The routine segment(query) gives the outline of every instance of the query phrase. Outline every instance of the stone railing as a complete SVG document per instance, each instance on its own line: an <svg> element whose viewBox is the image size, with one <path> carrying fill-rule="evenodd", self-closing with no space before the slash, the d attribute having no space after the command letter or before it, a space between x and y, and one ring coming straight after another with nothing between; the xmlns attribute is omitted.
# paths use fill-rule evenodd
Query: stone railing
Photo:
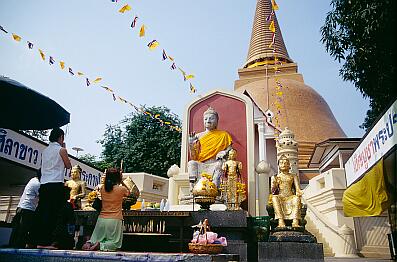
<svg viewBox="0 0 397 262"><path fill-rule="evenodd" d="M329 244L329 245L334 253L335 257L357 257L356 246L354 236L354 231L349 227L345 224L340 227L334 225L311 204L303 198L303 202L307 205L307 212L306 217L310 219Z"/></svg>
<svg viewBox="0 0 397 262"><path fill-rule="evenodd" d="M354 223L352 218L345 217L343 213L343 208L342 199L343 193L346 187L344 169L338 168L333 168L311 179L308 186L304 191L303 200L307 205L307 216L313 223L317 229L323 236L329 245L336 257L357 257L357 252L354 233Z"/></svg>

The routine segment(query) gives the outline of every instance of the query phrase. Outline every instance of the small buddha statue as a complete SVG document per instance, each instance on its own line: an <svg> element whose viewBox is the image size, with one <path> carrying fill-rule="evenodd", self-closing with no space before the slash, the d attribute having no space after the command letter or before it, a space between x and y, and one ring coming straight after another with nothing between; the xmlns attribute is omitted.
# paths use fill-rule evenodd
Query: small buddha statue
<svg viewBox="0 0 397 262"><path fill-rule="evenodd" d="M221 190L223 193L226 204L228 210L238 210L240 204L245 198L245 191L242 185L243 185L241 178L242 162L236 160L237 155L237 151L235 149L231 149L228 154L228 160L222 164L222 169L224 173L221 185Z"/></svg>
<svg viewBox="0 0 397 262"><path fill-rule="evenodd" d="M205 130L197 134L193 132L189 136L189 146L190 160L188 163L188 171L191 191L193 188L195 183L199 180L202 173L204 173L212 175L212 179L216 186L219 187L221 175L222 175L221 166L222 168L222 162L231 148L232 140L231 136L228 132L217 129L219 117L217 112L213 108L209 107L203 114L203 118Z"/></svg>
<svg viewBox="0 0 397 262"><path fill-rule="evenodd" d="M95 186L94 191L98 192L97 193L98 198L101 199L102 199L101 196L101 189L104 185L106 174L106 169L105 172L101 175L100 179L100 183L99 184Z"/></svg>
<svg viewBox="0 0 397 262"><path fill-rule="evenodd" d="M97 191L93 190L95 191L91 191L87 196L87 201L85 205L82 210L87 211L95 211L97 210L92 207L94 201L98 194Z"/></svg>
<svg viewBox="0 0 397 262"><path fill-rule="evenodd" d="M80 176L82 171L81 167L79 165L75 165L74 167L73 165L71 172L72 180L69 180L65 182L65 186L69 187L70 189L70 201L75 209L81 209L81 199L85 198L86 192L86 185L85 181L80 180Z"/></svg>
<svg viewBox="0 0 397 262"><path fill-rule="evenodd" d="M299 177L295 174L290 173L290 168L291 168L289 159L285 155L281 155L278 163L279 169L279 173L271 178L271 193L272 191L271 199L273 206L275 215L275 219L278 219L278 228L286 227L285 220L292 220L292 227L299 227L299 223L301 216L300 212L301 208L301 197L303 193L300 189Z"/></svg>

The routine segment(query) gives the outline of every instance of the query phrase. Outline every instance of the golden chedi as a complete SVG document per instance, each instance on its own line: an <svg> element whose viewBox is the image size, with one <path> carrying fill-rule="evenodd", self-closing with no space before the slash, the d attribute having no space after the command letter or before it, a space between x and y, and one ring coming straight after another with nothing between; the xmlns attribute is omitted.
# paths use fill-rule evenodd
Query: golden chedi
<svg viewBox="0 0 397 262"><path fill-rule="evenodd" d="M271 120L274 126L279 125L282 131L286 126L295 133L295 138L299 145L298 154L298 169L306 169L315 144L333 137L334 138L346 137L325 100L311 87L305 84L303 77L298 71L298 65L290 58L282 36L281 30L278 23L276 14L273 14L274 24L276 29L274 43L271 47L273 33L269 30L270 21L265 20L272 14L272 7L271 0L258 0L253 24L250 44L246 63L238 71L239 79L235 81L235 90L249 96L263 113L271 111L274 115ZM283 93L281 105L281 110L276 107L278 97L275 93L280 91L281 84ZM279 117L279 121L275 121L274 117Z"/></svg>

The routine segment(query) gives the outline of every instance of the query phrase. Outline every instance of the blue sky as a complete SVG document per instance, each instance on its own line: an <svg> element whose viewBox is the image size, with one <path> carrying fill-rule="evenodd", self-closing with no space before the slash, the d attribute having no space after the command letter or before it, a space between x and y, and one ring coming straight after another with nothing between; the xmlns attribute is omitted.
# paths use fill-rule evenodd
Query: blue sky
<svg viewBox="0 0 397 262"><path fill-rule="evenodd" d="M113 2L109 0L61 0L57 1L43 0L1 0L0 5L0 25L10 32L18 34L23 40L19 43L11 39L11 35L0 32L0 74L16 80L52 98L71 113L71 122L67 127L66 141L69 153L75 154L71 148L75 146L83 148L85 153L99 155L102 147L96 141L102 137L106 124L116 124L131 112L132 108L119 102L114 102L111 95L98 85L86 86L84 78L70 76L66 70L61 71L57 64L52 66L41 60L37 48L42 49L47 56L53 56L56 61L62 60L76 72L81 71L91 79L103 77L101 84L111 87L118 95L137 105L157 106L164 105L182 118L185 107L196 96L217 89L232 90L238 77L237 71L244 63L247 55L256 0L203 0L199 1L187 0L150 1L136 0ZM303 74L306 84L314 88L328 103L336 118L349 137L361 137L364 132L358 126L362 123L369 105L351 83L343 82L338 73L340 65L329 56L320 42L320 29L330 8L329 1L303 0L279 0L277 16L290 57L297 63L299 72ZM196 76L192 81L198 92L192 96L189 91L189 85L178 71L171 71L169 61L162 61L162 47L175 59L177 65ZM161 44L157 50L149 51L146 44L155 38ZM147 27L146 35L143 39L138 37L139 26L143 24ZM127 3L133 8L122 15L117 11ZM131 30L130 25L135 15L139 16L137 28ZM34 50L27 49L26 40L34 44ZM8 108L5 113L12 114L12 108Z"/></svg>

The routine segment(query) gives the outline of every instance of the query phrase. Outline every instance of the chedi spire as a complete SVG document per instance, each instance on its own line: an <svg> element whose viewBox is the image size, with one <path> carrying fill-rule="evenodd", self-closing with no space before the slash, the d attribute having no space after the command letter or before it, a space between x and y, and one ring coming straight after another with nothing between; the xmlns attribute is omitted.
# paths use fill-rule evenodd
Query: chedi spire
<svg viewBox="0 0 397 262"><path fill-rule="evenodd" d="M251 39L246 64L245 62L244 68L250 68L260 66L268 63L274 60L275 55L282 61L288 63L292 62L292 60L289 56L286 48L283 39L278 23L277 18L275 13L272 13L272 5L271 0L257 0L257 4L256 9L252 31ZM274 45L269 47L272 42L273 34L269 28L272 20L274 21L275 33Z"/></svg>

